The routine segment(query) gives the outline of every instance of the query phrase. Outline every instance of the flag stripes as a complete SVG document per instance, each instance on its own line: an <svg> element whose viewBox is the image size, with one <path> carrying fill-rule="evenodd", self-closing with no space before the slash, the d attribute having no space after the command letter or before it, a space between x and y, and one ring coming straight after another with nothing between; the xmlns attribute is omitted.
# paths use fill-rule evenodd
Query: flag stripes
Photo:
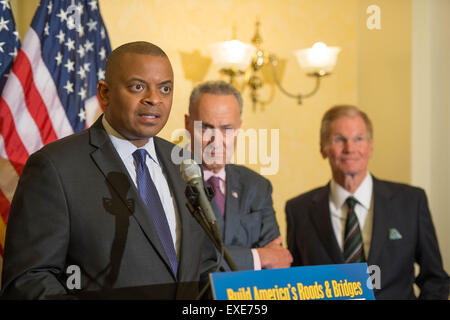
<svg viewBox="0 0 450 320"><path fill-rule="evenodd" d="M33 78L31 64L23 50L20 50L12 70L17 77L23 90L25 93L25 104L39 131L42 143L46 144L57 139L57 137L52 125L49 114L39 92L36 87Z"/></svg>
<svg viewBox="0 0 450 320"><path fill-rule="evenodd" d="M7 66L3 62L7 58L9 68L1 69L0 80L7 79L2 91L0 86L0 205L0 256L3 255L4 244L10 206L18 181L28 157L45 145L53 141L84 129L94 122L102 110L97 98L96 83L104 78L106 59L111 51L108 35L100 14L97 0L41 0L20 49L9 2L5 0L0 7L0 17L8 24L8 28L0 29L0 39L10 39L0 52L0 66ZM76 26L74 16L68 12L79 15L80 24ZM11 57L16 57L14 64Z"/></svg>

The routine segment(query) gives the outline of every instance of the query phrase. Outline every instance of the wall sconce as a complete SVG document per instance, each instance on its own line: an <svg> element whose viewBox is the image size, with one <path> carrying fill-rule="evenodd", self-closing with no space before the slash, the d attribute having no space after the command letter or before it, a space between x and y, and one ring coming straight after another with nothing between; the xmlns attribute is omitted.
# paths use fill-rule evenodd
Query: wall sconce
<svg viewBox="0 0 450 320"><path fill-rule="evenodd" d="M210 51L212 55L213 63L220 67L220 72L228 76L232 79L238 75L243 75L251 62L252 58L256 51L256 49L253 45L247 44L238 40L227 41L214 43L209 46Z"/></svg>
<svg viewBox="0 0 450 320"><path fill-rule="evenodd" d="M259 31L260 24L257 20L255 33L251 41L250 45L237 40L214 43L209 48L214 63L219 66L221 73L229 77L229 82L239 87L243 91L247 86L250 90L250 94L254 109L261 102L258 91L265 83L259 73L263 66L270 65L272 70L272 76L275 83L282 93L297 100L298 104L302 104L302 100L315 94L319 90L321 78L331 73L337 61L337 56L340 51L340 47L329 47L322 42L315 43L311 48L300 50L294 52L301 67L308 76L314 77L316 81L314 89L310 92L306 94L293 94L284 89L276 73L276 66L278 62L278 58L273 54L268 54L261 48L262 40ZM244 79L241 87L235 84L236 78L244 75Z"/></svg>

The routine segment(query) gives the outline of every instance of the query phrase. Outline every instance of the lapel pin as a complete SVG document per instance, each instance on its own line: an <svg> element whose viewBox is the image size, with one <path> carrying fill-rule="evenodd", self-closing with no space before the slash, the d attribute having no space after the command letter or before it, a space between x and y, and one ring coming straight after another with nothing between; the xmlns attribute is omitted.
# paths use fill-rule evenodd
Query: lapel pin
<svg viewBox="0 0 450 320"><path fill-rule="evenodd" d="M234 198L238 198L238 196L237 192L233 191L232 194L232 195Z"/></svg>
<svg viewBox="0 0 450 320"><path fill-rule="evenodd" d="M389 239L392 240L398 240L402 239L402 236L399 231L395 228L390 228L389 231Z"/></svg>

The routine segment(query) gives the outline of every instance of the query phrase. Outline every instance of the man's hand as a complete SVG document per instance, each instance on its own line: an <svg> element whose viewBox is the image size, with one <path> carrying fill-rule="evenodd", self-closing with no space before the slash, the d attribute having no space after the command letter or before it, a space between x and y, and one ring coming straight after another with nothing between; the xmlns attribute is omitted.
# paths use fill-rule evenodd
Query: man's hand
<svg viewBox="0 0 450 320"><path fill-rule="evenodd" d="M266 246L256 249L259 255L261 263L261 267L264 269L287 268L289 267L293 261L292 255L290 253L287 249L282 247L282 240L281 236L268 243Z"/></svg>

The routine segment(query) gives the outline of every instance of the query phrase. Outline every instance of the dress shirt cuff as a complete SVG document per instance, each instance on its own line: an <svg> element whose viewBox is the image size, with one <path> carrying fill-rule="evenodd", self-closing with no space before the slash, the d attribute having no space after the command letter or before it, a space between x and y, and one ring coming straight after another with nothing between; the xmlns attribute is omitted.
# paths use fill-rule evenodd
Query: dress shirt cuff
<svg viewBox="0 0 450 320"><path fill-rule="evenodd" d="M257 251L257 249L251 249L252 255L253 256L254 270L261 270L261 263L259 255Z"/></svg>

